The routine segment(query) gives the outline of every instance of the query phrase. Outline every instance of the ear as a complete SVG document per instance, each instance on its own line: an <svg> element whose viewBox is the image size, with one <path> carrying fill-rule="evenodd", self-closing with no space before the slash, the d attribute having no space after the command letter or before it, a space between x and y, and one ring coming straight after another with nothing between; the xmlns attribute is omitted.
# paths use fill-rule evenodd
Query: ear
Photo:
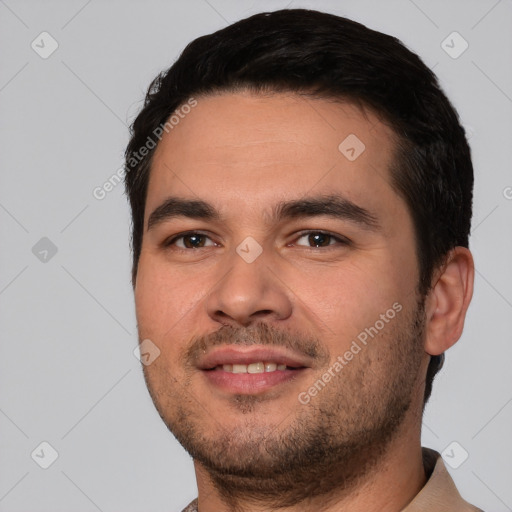
<svg viewBox="0 0 512 512"><path fill-rule="evenodd" d="M462 247L456 247L449 252L444 265L433 275L434 284L426 299L426 326L425 351L431 355L439 355L455 344L462 334L466 313L473 294L474 272L474 261L469 249Z"/></svg>

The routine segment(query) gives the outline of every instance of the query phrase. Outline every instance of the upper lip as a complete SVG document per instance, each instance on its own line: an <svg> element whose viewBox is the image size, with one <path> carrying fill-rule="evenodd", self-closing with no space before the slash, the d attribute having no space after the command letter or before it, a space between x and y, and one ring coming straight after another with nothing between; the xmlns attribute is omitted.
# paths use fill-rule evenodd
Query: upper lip
<svg viewBox="0 0 512 512"><path fill-rule="evenodd" d="M309 367L309 357L296 354L287 349L283 348L260 346L253 346L247 347L236 345L230 346L223 346L215 348L200 357L197 365L199 369L204 370L211 369L226 364L243 364L247 365L256 362L272 362L296 368L305 367Z"/></svg>

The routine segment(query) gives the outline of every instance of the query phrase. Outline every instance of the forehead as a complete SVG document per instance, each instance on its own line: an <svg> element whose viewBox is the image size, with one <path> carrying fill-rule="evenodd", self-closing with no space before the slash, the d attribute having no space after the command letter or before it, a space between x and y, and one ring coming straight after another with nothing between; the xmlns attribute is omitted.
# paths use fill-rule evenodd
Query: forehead
<svg viewBox="0 0 512 512"><path fill-rule="evenodd" d="M155 150L148 188L146 215L169 195L206 199L220 210L232 208L235 201L255 212L278 200L302 197L311 193L324 194L340 193L354 201L378 208L393 208L393 202L401 201L391 188L389 170L393 157L394 133L371 112L349 103L282 93L263 95L246 92L220 94L197 98L197 105L186 114L165 134Z"/></svg>

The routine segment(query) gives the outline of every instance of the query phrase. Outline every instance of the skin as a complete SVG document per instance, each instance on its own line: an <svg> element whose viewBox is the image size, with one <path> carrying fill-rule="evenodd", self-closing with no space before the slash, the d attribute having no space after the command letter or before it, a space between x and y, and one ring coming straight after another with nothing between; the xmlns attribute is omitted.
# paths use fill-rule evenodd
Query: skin
<svg viewBox="0 0 512 512"><path fill-rule="evenodd" d="M399 511L408 504L426 482L421 455L420 435L425 375L430 355L442 353L459 339L472 293L474 268L470 251L459 247L450 252L443 267L434 272L432 289L420 310L417 289L419 276L413 224L404 200L392 189L389 170L393 157L393 132L373 114L350 104L281 93L268 95L239 92L198 98L198 105L160 141L154 156L147 195L143 241L134 290L140 340L148 338L161 349L160 357L144 368L148 388L163 420L193 455L199 491L199 510L205 512L281 510L286 511ZM317 348L316 355L308 360L309 367L295 378L268 391L242 395L231 394L212 386L194 364L203 347L208 350L216 343L246 344L245 332L251 335L250 343L264 343L262 334L284 336L289 346ZM370 229L352 221L324 216L273 220L272 209L279 201L339 194L372 213L379 229ZM303 425L310 425L311 439L323 429L323 443L341 451L337 461L314 462L304 470L290 467L291 478L268 472L274 458L263 448L287 450L285 460L294 459L286 442ZM298 394L310 388L350 347L357 335L375 322L397 302L403 308L353 360L307 405L299 403ZM170 196L207 201L219 211L220 221L174 217L148 228L149 215ZM366 148L356 160L350 162L337 148L349 134L356 134ZM164 242L185 231L197 231L206 236L198 248L184 248L183 240L165 247ZM349 245L330 238L327 247L313 247L303 231L325 231L350 240ZM250 235L263 250L254 262L248 264L235 250ZM306 471L310 479L309 498L292 486L295 477L304 489ZM356 450L345 449L351 439L361 440ZM360 432L374 427L373 443ZM252 479L239 477L240 467L252 472ZM391 410L397 418L396 425L385 425ZM222 475L218 468L229 468L228 475Z"/></svg>

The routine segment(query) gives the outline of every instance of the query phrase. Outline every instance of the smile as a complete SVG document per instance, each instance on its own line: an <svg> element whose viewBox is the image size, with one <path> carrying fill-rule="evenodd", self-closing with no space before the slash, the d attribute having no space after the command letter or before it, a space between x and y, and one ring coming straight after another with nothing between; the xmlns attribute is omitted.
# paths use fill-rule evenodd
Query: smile
<svg viewBox="0 0 512 512"><path fill-rule="evenodd" d="M246 373L253 374L268 373L278 371L291 370L298 369L296 368L287 366L286 364L270 362L255 362L248 364L226 364L220 365L214 368L214 370L221 370L230 373L238 374L242 374Z"/></svg>

